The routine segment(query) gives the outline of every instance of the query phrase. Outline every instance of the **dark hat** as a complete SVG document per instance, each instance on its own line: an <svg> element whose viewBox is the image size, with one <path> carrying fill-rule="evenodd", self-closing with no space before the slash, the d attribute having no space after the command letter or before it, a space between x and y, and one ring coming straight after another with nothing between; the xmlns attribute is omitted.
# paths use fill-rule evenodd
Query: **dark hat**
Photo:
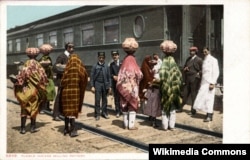
<svg viewBox="0 0 250 160"><path fill-rule="evenodd" d="M104 56L105 58L105 52L98 52L98 58L100 56Z"/></svg>
<svg viewBox="0 0 250 160"><path fill-rule="evenodd" d="M111 51L111 55L115 55L115 54L119 55L119 52L117 51Z"/></svg>

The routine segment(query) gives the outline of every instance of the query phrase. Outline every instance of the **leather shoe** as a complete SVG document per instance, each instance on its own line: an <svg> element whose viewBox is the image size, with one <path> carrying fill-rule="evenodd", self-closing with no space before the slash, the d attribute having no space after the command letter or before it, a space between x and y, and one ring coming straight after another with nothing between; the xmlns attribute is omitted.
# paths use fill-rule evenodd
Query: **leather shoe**
<svg viewBox="0 0 250 160"><path fill-rule="evenodd" d="M74 137L78 136L77 130L74 130L70 132L70 137Z"/></svg>
<svg viewBox="0 0 250 160"><path fill-rule="evenodd" d="M100 116L97 116L96 119L96 121L100 120Z"/></svg>
<svg viewBox="0 0 250 160"><path fill-rule="evenodd" d="M118 119L120 117L120 113L117 113L116 116Z"/></svg>
<svg viewBox="0 0 250 160"><path fill-rule="evenodd" d="M106 114L102 114L102 117L106 118L104 119L109 119L109 116Z"/></svg>
<svg viewBox="0 0 250 160"><path fill-rule="evenodd" d="M43 114L44 114L46 113L42 110L38 113Z"/></svg>
<svg viewBox="0 0 250 160"><path fill-rule="evenodd" d="M38 129L34 126L32 126L30 132L33 133L40 131L38 130L40 129Z"/></svg>
<svg viewBox="0 0 250 160"><path fill-rule="evenodd" d="M178 109L177 111L176 109L176 113L180 113L184 111L182 109Z"/></svg>
<svg viewBox="0 0 250 160"><path fill-rule="evenodd" d="M67 133L68 134L71 132L67 129L64 129L64 137Z"/></svg>
<svg viewBox="0 0 250 160"><path fill-rule="evenodd" d="M22 128L21 126L20 132L21 134L25 134L26 132L25 128Z"/></svg>
<svg viewBox="0 0 250 160"><path fill-rule="evenodd" d="M212 118L210 117L206 117L208 118L204 119L204 122L208 122L212 121Z"/></svg>
<svg viewBox="0 0 250 160"><path fill-rule="evenodd" d="M192 110L187 114L191 115L195 115L196 114L196 110Z"/></svg>
<svg viewBox="0 0 250 160"><path fill-rule="evenodd" d="M60 118L58 117L54 117L53 120L56 121L60 121Z"/></svg>

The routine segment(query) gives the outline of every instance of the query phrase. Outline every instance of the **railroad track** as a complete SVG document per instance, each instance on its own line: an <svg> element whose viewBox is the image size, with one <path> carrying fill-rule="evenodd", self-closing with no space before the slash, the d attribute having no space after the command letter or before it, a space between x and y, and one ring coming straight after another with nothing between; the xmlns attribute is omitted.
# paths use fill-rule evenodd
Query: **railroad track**
<svg viewBox="0 0 250 160"><path fill-rule="evenodd" d="M150 127L149 122L146 121L148 117L140 114L138 114L136 118L141 125L137 131L133 131L125 130L121 127L116 126L122 126L122 120L112 119L106 119L95 122L94 117L88 118L88 120L80 119L76 121L78 128L96 135L100 137L104 137L111 140L131 146L142 151L143 152L147 153L149 148L149 144L154 143L189 143L188 139L196 140L197 138L201 140L200 141L208 139L211 139L211 142L208 141L208 143L222 143L222 139L223 135L220 133L213 131L195 127L178 123L176 123L176 129L174 132L168 131L170 132L163 131L159 129L154 129ZM83 107L84 106L93 112L94 106L87 103L83 103ZM7 97L7 101L18 105L18 101L8 98ZM115 114L113 109L107 108L110 114ZM45 114L52 117L52 113L45 110ZM108 123L112 124L115 120L118 124L109 126L107 125ZM174 136L183 137L187 137L181 139L173 138ZM60 116L60 120L64 120L64 116ZM160 124L161 122L158 118L156 123ZM8 87L6 88L13 89L12 87ZM193 143L199 143L198 141ZM99 127L96 126L99 125Z"/></svg>

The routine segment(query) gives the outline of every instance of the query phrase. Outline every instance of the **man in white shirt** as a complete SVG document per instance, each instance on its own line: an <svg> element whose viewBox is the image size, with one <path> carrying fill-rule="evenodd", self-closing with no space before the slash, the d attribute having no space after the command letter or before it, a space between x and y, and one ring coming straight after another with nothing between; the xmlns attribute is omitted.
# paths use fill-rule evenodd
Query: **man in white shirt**
<svg viewBox="0 0 250 160"><path fill-rule="evenodd" d="M215 86L217 82L217 80L219 76L219 68L217 59L212 56L209 51L208 48L204 47L203 52L203 53L205 56L202 67L202 74L201 85L199 91L195 100L193 108L207 113L206 117L203 122L207 122L212 121L213 111L214 102L215 92Z"/></svg>

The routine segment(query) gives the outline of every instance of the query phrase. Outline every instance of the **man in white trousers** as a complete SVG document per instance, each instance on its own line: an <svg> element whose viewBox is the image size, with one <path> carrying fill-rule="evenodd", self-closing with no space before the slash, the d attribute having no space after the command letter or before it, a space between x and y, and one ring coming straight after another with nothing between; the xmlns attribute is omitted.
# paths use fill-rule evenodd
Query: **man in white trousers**
<svg viewBox="0 0 250 160"><path fill-rule="evenodd" d="M195 100L193 108L207 113L206 117L204 120L204 122L208 122L212 121L213 111L214 104L215 90L215 86L217 82L217 80L219 76L219 68L217 59L212 56L209 51L208 48L204 47L203 49L203 53L205 56L202 67L202 76L200 88L198 92L197 96Z"/></svg>

